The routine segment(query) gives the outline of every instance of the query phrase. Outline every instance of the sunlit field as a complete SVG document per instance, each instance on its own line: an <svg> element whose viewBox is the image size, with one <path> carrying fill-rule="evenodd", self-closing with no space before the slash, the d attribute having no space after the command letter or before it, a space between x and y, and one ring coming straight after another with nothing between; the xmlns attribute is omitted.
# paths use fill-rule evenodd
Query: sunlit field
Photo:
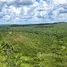
<svg viewBox="0 0 67 67"><path fill-rule="evenodd" d="M0 26L0 67L67 67L67 23L56 23L54 24L47 24L31 25L16 25L4 26Z"/></svg>

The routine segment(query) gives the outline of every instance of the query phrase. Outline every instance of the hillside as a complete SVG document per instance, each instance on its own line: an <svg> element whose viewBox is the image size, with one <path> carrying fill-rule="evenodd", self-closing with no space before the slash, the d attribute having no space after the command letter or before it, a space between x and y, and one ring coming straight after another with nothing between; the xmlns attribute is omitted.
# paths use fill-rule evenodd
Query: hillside
<svg viewBox="0 0 67 67"><path fill-rule="evenodd" d="M14 25L4 26L0 26L0 67L67 67L67 23L56 23L54 24L47 24L31 25Z"/></svg>

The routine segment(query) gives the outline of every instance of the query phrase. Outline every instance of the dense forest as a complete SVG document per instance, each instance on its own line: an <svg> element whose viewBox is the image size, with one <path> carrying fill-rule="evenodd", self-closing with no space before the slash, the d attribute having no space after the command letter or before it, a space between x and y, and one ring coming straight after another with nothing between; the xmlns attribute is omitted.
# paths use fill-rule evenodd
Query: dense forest
<svg viewBox="0 0 67 67"><path fill-rule="evenodd" d="M35 25L14 25L0 26L0 67L67 67L67 23L56 23L52 24L41 24L37 25L39 24Z"/></svg>

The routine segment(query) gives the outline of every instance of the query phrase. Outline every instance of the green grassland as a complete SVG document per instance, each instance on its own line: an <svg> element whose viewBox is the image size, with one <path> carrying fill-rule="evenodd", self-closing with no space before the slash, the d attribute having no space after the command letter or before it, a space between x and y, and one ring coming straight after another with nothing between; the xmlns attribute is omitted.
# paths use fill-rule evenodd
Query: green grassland
<svg viewBox="0 0 67 67"><path fill-rule="evenodd" d="M0 67L67 67L67 23L58 23L56 24L43 24L39 25L41 24L37 25L25 25L21 26L23 25L19 26L21 25L17 26L19 25L3 26L5 27L1 26L0 27Z"/></svg>

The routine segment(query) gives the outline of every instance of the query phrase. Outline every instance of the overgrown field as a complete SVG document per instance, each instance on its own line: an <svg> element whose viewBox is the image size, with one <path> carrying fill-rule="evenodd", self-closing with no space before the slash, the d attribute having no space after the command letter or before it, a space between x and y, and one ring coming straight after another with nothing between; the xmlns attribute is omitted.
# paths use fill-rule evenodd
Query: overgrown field
<svg viewBox="0 0 67 67"><path fill-rule="evenodd" d="M60 23L56 24L52 24L38 25L20 26L15 26L17 25L11 26L3 26L5 27L1 26L0 29L0 67L67 67L67 23Z"/></svg>

